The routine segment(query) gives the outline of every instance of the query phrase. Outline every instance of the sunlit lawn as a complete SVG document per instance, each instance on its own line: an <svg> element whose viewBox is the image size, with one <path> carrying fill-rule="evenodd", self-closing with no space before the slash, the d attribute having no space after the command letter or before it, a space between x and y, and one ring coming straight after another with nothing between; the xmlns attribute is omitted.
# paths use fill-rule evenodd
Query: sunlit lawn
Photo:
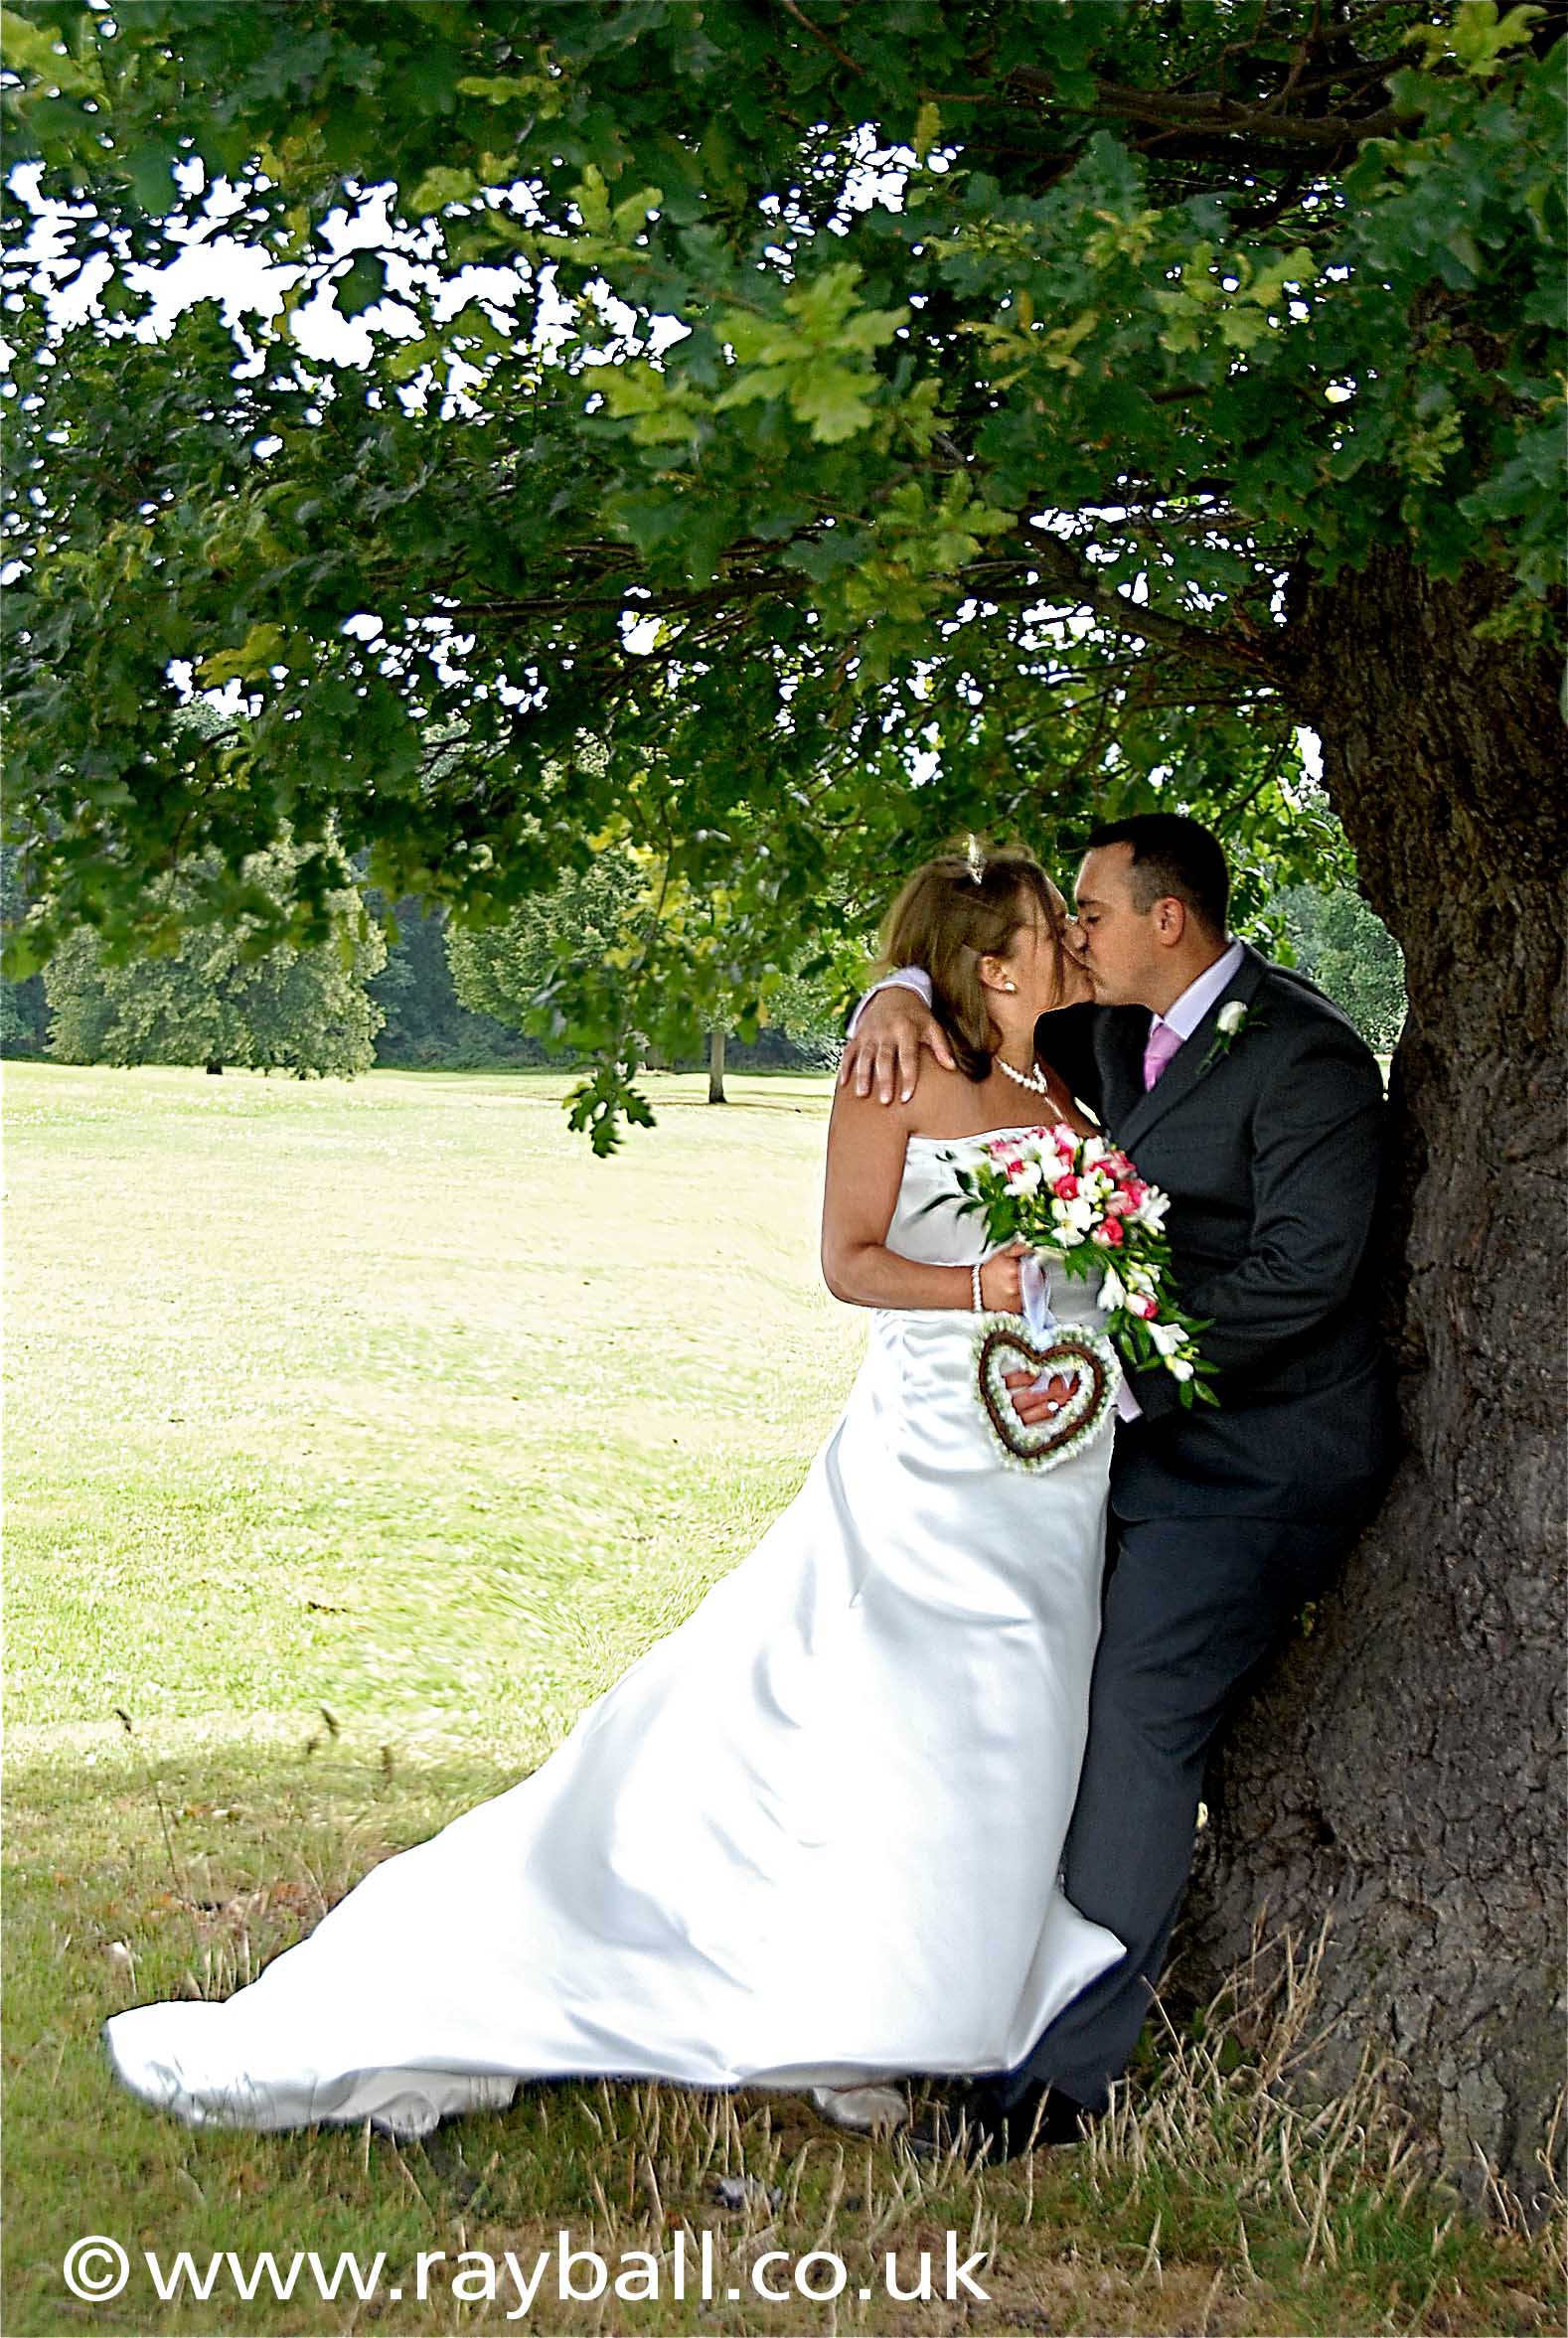
<svg viewBox="0 0 1568 2338"><path fill-rule="evenodd" d="M8 1334L7 2331L504 2327L507 2303L159 2304L141 2278L115 2307L79 2304L62 2286L63 2251L83 2231L165 2251L531 2250L564 2225L603 2248L667 2250L675 2228L720 2227L725 2249L839 2247L937 2246L947 2226L997 2234L991 2308L839 2303L839 2329L1537 2329L1553 2314L1543 2258L1525 2241L1441 2222L1427 2198L1390 2223L1380 2179L1344 2158L1342 2265L1266 2184L1254 2203L1249 2263L1233 2243L1239 2162L1265 2113L1226 2100L1184 2111L1221 2141L1168 2153L1157 2177L1122 2138L981 2179L841 2144L791 2106L562 2089L404 2152L346 2133L280 2138L188 2134L113 2090L95 2044L104 2014L156 1994L227 1986L290 1940L376 1858L533 1767L597 1691L746 1550L793 1490L852 1377L864 1326L824 1293L815 1270L825 1079L735 1079L729 1108L707 1109L699 1079L654 1078L660 1128L602 1164L564 1130L561 1078L378 1074L354 1085L23 1065L10 1067ZM557 2306L550 2295L511 2328L786 2329L833 2326L825 2305ZM713 2206L713 2176L745 2166L785 2182L777 2226ZM1175 2064L1152 2085L1191 2089Z"/></svg>
<svg viewBox="0 0 1568 2338"><path fill-rule="evenodd" d="M21 1066L11 1068L11 1719L14 1761L63 1746L118 1754L117 1705L166 1745L302 1734L320 1703L367 1743L439 1735L505 1763L534 1758L591 1691L735 1558L791 1488L851 1374L862 1327L820 1288L814 1260L825 1084L806 1080L735 1083L744 1105L709 1111L696 1081L660 1079L661 1128L602 1164L564 1129L561 1080L379 1074L360 1085Z"/></svg>

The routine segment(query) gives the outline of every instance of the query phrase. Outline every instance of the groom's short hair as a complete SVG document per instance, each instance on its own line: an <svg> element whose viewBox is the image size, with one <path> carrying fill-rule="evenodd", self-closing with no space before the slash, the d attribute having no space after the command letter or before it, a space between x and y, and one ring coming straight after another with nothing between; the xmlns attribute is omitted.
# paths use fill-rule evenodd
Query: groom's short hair
<svg viewBox="0 0 1568 2338"><path fill-rule="evenodd" d="M1101 824L1086 838L1085 852L1124 843L1130 847L1134 902L1140 911L1148 911L1158 899L1173 896L1180 900L1218 938L1227 932L1229 873L1222 845L1212 832L1191 817L1171 813L1148 813Z"/></svg>

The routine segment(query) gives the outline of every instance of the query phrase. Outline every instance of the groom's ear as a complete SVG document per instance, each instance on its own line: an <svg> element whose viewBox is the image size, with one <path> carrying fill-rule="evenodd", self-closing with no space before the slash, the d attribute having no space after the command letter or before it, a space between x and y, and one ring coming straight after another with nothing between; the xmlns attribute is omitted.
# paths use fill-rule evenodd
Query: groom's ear
<svg viewBox="0 0 1568 2338"><path fill-rule="evenodd" d="M1150 911L1152 929L1156 940L1161 946L1174 947L1180 943L1188 928L1188 910L1178 896L1169 895L1156 899Z"/></svg>

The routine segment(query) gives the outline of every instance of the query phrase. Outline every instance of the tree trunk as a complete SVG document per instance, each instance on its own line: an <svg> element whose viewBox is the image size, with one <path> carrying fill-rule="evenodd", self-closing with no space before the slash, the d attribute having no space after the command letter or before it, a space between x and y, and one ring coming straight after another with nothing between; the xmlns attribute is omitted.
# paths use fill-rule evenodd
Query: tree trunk
<svg viewBox="0 0 1568 2338"><path fill-rule="evenodd" d="M1245 1949L1254 1914L1309 1937L1332 1915L1323 2012L1346 2015L1319 2068L1329 2086L1349 2075L1367 2036L1390 2050L1401 2095L1472 2193L1481 2183L1478 2150L1526 2195L1540 2191L1539 2150L1563 2077L1562 1473L1564 814L1554 673L1527 643L1477 643L1472 626L1500 597L1498 579L1434 582L1389 552L1359 575L1296 595L1292 707L1322 735L1327 785L1355 848L1365 893L1404 949L1411 1013L1394 1062L1395 1182L1388 1304L1405 1447L1392 1491L1334 1591L1242 1715L1215 1768L1210 1826L1181 1949L1181 1979L1206 1990Z"/></svg>
<svg viewBox="0 0 1568 2338"><path fill-rule="evenodd" d="M724 1104L726 1100L723 1083L726 1041L726 1034L721 1025L710 1029L709 1038L708 1092L707 1100L708 1104Z"/></svg>

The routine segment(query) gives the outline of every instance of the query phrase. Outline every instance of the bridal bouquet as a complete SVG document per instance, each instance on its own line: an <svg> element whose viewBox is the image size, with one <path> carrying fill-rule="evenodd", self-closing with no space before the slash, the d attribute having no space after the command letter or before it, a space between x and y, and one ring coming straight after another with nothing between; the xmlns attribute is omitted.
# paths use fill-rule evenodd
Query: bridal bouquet
<svg viewBox="0 0 1568 2338"><path fill-rule="evenodd" d="M1175 1305L1165 1221L1170 1197L1141 1178L1128 1156L1099 1136L1081 1137L1065 1123L991 1138L980 1161L955 1159L956 1179L965 1197L960 1211L981 1214L992 1245L1025 1242L1036 1252L1051 1254L1069 1276L1099 1281L1098 1304L1107 1311L1107 1330L1124 1357L1140 1369L1163 1365L1177 1382L1182 1404L1219 1401L1204 1383L1215 1367L1203 1361L1195 1336L1204 1326Z"/></svg>

